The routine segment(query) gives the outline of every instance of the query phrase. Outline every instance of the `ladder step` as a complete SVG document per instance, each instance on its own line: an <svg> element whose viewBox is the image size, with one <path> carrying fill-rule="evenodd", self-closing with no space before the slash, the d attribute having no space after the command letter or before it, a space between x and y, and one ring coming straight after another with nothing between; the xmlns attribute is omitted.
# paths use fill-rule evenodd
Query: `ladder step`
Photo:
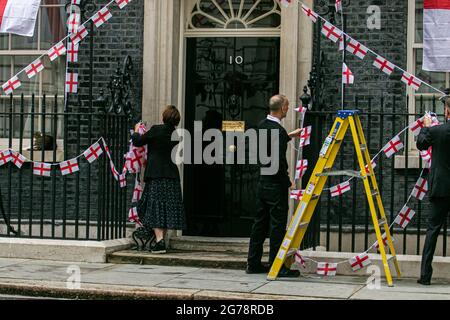
<svg viewBox="0 0 450 320"><path fill-rule="evenodd" d="M317 177L328 176L348 176L362 179L363 177L360 171L348 170L341 170L339 171L334 171L318 173L316 175Z"/></svg>
<svg viewBox="0 0 450 320"><path fill-rule="evenodd" d="M367 146L365 144L361 144L360 146L361 150L366 150Z"/></svg>
<svg viewBox="0 0 450 320"><path fill-rule="evenodd" d="M384 219L380 219L378 222L379 225L383 225L387 223L388 222Z"/></svg>
<svg viewBox="0 0 450 320"><path fill-rule="evenodd" d="M372 192L372 196L378 196L378 194L379 194L377 190L375 190Z"/></svg>
<svg viewBox="0 0 450 320"><path fill-rule="evenodd" d="M298 229L306 228L309 224L309 222L302 222L298 227Z"/></svg>

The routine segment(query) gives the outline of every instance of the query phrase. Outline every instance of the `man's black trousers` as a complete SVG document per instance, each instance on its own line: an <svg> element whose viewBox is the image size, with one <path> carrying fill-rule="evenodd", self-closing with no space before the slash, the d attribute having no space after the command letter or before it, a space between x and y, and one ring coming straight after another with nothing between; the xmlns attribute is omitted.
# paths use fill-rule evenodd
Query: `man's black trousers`
<svg viewBox="0 0 450 320"><path fill-rule="evenodd" d="M441 229L450 210L450 197L446 197L444 198L430 198L431 208L431 215L429 218L428 227L427 231L426 238L423 250L421 270L421 279L428 281L430 281L433 273L432 264L433 257L434 255L438 237Z"/></svg>
<svg viewBox="0 0 450 320"><path fill-rule="evenodd" d="M251 233L248 258L248 264L251 268L260 266L263 253L263 243L269 233L270 243L269 264L272 264L284 238L286 230L288 210L288 188L284 185L278 183L260 182L258 186L257 203L257 210L254 224Z"/></svg>

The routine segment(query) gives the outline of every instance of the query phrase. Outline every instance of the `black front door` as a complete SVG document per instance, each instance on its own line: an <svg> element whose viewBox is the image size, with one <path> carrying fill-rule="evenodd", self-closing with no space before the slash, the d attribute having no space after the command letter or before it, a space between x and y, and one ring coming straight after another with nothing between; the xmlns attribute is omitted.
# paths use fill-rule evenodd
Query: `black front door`
<svg viewBox="0 0 450 320"><path fill-rule="evenodd" d="M187 42L187 59L186 82L185 125L193 137L194 120L201 122L203 131L213 128L222 130L222 121L244 121L246 129L256 128L259 122L266 117L268 101L272 95L278 93L279 83L279 38L190 38ZM184 166L184 195L188 225L187 235L227 237L249 237L256 208L255 204L258 173L258 166L248 164L193 164ZM224 145L224 152L228 151L230 146ZM202 142L204 149L210 142Z"/></svg>

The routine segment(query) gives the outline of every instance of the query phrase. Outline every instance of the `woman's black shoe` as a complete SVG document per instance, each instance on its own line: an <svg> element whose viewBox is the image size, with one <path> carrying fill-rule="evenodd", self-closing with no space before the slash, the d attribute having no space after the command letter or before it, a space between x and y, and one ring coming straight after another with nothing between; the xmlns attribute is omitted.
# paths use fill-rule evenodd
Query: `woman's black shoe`
<svg viewBox="0 0 450 320"><path fill-rule="evenodd" d="M418 279L417 282L418 283L422 285L427 285L427 286L431 285L430 280Z"/></svg>
<svg viewBox="0 0 450 320"><path fill-rule="evenodd" d="M269 267L262 265L260 265L256 267L247 266L246 271L247 274L259 274L268 273L270 269Z"/></svg>
<svg viewBox="0 0 450 320"><path fill-rule="evenodd" d="M151 253L158 254L162 254L166 253L166 247L164 239L160 240L160 241L153 244L152 243L151 249Z"/></svg>

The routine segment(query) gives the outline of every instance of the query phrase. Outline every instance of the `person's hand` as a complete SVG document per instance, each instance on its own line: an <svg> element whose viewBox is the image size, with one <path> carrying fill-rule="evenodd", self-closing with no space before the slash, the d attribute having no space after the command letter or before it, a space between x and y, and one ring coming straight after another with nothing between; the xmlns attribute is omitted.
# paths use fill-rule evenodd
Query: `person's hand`
<svg viewBox="0 0 450 320"><path fill-rule="evenodd" d="M291 185L289 189L291 190L295 190L296 189L296 185L295 182L291 182Z"/></svg>
<svg viewBox="0 0 450 320"><path fill-rule="evenodd" d="M134 128L135 133L137 133L139 129L139 127L141 124L142 123L137 123Z"/></svg>
<svg viewBox="0 0 450 320"><path fill-rule="evenodd" d="M432 123L432 118L429 116L425 116L424 119L424 126L427 127L431 127Z"/></svg>
<svg viewBox="0 0 450 320"><path fill-rule="evenodd" d="M299 129L297 129L288 134L289 137L291 138L296 137L300 135L302 130L300 127Z"/></svg>

